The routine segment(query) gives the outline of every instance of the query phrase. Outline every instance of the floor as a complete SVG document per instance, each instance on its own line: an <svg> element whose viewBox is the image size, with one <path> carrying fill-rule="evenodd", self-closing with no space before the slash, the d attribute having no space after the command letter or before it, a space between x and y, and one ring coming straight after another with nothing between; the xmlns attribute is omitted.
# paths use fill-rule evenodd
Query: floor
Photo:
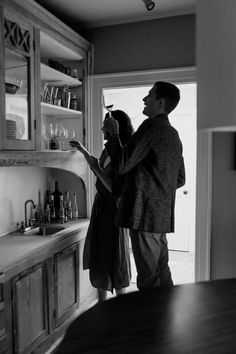
<svg viewBox="0 0 236 354"><path fill-rule="evenodd" d="M194 255L192 255L187 252L169 251L169 265L171 270L173 281L175 285L189 283L194 282ZM131 265L132 277L130 286L126 290L126 292L138 291L136 284L136 276L137 276L135 264L132 252L131 250ZM59 340L46 354L53 354L55 351L56 345L59 344ZM108 299L116 296L110 293L108 295Z"/></svg>
<svg viewBox="0 0 236 354"><path fill-rule="evenodd" d="M173 282L174 282L174 285L182 284L194 282L194 255L187 252L171 251L169 251L169 265L171 270ZM136 284L136 278L137 274L133 256L132 251L131 254L131 265L132 277L130 286L126 289L127 292L136 291L138 290ZM113 297L112 293L109 297Z"/></svg>

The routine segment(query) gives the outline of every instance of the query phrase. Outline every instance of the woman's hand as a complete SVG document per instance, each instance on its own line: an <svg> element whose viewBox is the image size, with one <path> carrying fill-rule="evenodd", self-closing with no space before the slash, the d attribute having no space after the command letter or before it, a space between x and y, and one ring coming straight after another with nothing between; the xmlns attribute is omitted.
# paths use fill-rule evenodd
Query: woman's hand
<svg viewBox="0 0 236 354"><path fill-rule="evenodd" d="M70 144L72 148L76 148L81 151L84 150L84 146L78 141L73 140L68 143Z"/></svg>

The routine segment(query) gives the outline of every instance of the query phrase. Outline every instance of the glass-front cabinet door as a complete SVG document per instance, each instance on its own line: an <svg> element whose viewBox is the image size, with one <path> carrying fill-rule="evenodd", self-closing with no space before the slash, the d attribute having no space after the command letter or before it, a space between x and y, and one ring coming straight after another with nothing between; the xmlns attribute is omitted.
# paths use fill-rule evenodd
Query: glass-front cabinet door
<svg viewBox="0 0 236 354"><path fill-rule="evenodd" d="M3 66L5 73L5 96L3 100L4 110L4 119L1 120L1 150L35 150L35 132L34 119L35 121L34 104L35 100L34 93L34 52L33 29L32 25L28 24L26 20L5 10L3 18L3 27L4 55Z"/></svg>

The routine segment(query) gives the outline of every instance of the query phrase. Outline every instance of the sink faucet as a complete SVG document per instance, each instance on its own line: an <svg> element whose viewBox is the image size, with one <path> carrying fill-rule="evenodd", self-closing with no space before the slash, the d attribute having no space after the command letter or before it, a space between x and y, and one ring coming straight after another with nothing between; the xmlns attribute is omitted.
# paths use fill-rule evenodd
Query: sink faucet
<svg viewBox="0 0 236 354"><path fill-rule="evenodd" d="M25 228L28 227L28 223L27 210L27 204L30 203L32 204L34 209L35 209L37 205L36 205L32 199L28 199L27 201L26 199L25 206Z"/></svg>

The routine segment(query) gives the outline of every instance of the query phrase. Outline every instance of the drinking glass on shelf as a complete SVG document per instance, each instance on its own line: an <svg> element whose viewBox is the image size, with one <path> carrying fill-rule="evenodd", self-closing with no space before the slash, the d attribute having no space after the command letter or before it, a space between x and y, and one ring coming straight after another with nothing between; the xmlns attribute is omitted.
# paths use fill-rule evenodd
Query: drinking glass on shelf
<svg viewBox="0 0 236 354"><path fill-rule="evenodd" d="M70 129L66 129L65 136L66 134L66 139L65 137L66 143L66 150L73 150L73 148L71 148L70 144L69 144L71 140L74 140L75 136L75 130L73 129L68 128Z"/></svg>
<svg viewBox="0 0 236 354"><path fill-rule="evenodd" d="M68 129L68 140L73 140L75 137L75 130L73 129Z"/></svg>
<svg viewBox="0 0 236 354"><path fill-rule="evenodd" d="M58 136L60 141L60 150L65 150L65 136L66 134L65 129L63 125L60 125L58 132Z"/></svg>
<svg viewBox="0 0 236 354"><path fill-rule="evenodd" d="M42 132L41 136L44 141L45 141L46 149L47 151L49 148L49 142L52 136L52 131L50 127L49 125L49 127L45 124L43 124L42 127Z"/></svg>

